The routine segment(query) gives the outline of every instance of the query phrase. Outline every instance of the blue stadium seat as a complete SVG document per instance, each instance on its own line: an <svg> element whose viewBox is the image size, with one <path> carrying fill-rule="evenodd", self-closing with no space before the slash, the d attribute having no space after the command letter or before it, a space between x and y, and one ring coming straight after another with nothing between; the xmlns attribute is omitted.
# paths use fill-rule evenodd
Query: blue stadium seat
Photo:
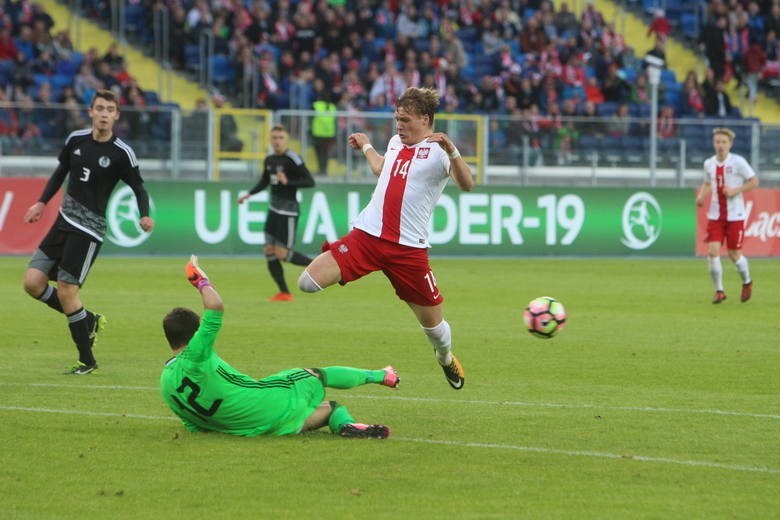
<svg viewBox="0 0 780 520"><path fill-rule="evenodd" d="M650 116L651 108L650 104L642 103L629 103L629 113L631 117L647 118Z"/></svg>
<svg viewBox="0 0 780 520"><path fill-rule="evenodd" d="M13 60L0 60L0 85L8 85L11 81L14 64Z"/></svg>
<svg viewBox="0 0 780 520"><path fill-rule="evenodd" d="M679 147L679 140L676 138L659 138L657 142L657 150L659 154L669 156L674 154L678 151Z"/></svg>
<svg viewBox="0 0 780 520"><path fill-rule="evenodd" d="M73 87L73 76L66 75L62 74L56 74L52 76L50 82L53 90L58 93L66 87Z"/></svg>
<svg viewBox="0 0 780 520"><path fill-rule="evenodd" d="M213 73L212 80L216 85L222 85L233 81L235 77L235 73L228 57L221 55L217 55L212 58Z"/></svg>
<svg viewBox="0 0 780 520"><path fill-rule="evenodd" d="M477 27L467 27L456 30L456 35L460 40L464 42L466 41L473 42L477 41L479 37L479 33Z"/></svg>
<svg viewBox="0 0 780 520"><path fill-rule="evenodd" d="M677 134L681 139L692 140L697 138L702 134L700 127L697 125L682 124L678 126L678 130Z"/></svg>
<svg viewBox="0 0 780 520"><path fill-rule="evenodd" d="M681 17L680 23L681 25L681 29L685 37L691 40L696 40L700 34L699 23L696 14L690 13L684 13Z"/></svg>
<svg viewBox="0 0 780 520"><path fill-rule="evenodd" d="M579 149L589 154L594 151L598 152L601 151L603 139L592 135L586 134L582 134L579 139Z"/></svg>
<svg viewBox="0 0 780 520"><path fill-rule="evenodd" d="M609 117L616 114L618 107L619 103L612 101L605 101L598 106L598 113L605 117Z"/></svg>
<svg viewBox="0 0 780 520"><path fill-rule="evenodd" d="M421 52L428 51L430 47L430 41L427 37L425 38L416 38L414 42L414 46L417 52Z"/></svg>
<svg viewBox="0 0 780 520"><path fill-rule="evenodd" d="M58 61L55 67L55 73L60 75L73 76L77 73L77 66L75 62L68 60L62 60Z"/></svg>
<svg viewBox="0 0 780 520"><path fill-rule="evenodd" d="M677 83L676 76L674 71L670 69L661 69L661 81L664 85L673 84Z"/></svg>
<svg viewBox="0 0 780 520"><path fill-rule="evenodd" d="M518 38L514 38L509 41L510 52L515 59L523 58L523 55Z"/></svg>
<svg viewBox="0 0 780 520"><path fill-rule="evenodd" d="M640 154L646 153L649 148L649 138L631 135L626 135L621 137L620 142L625 153Z"/></svg>
<svg viewBox="0 0 780 520"><path fill-rule="evenodd" d="M637 75L636 69L628 67L620 69L620 74L623 79L631 84L635 82Z"/></svg>
<svg viewBox="0 0 780 520"><path fill-rule="evenodd" d="M186 44L184 47L185 65L188 70L193 71L199 71L201 66L200 61L200 50L198 45L192 44Z"/></svg>
<svg viewBox="0 0 780 520"><path fill-rule="evenodd" d="M125 19L126 29L132 33L140 33L144 25L145 12L145 7L141 4L133 4L128 2L125 8Z"/></svg>
<svg viewBox="0 0 780 520"><path fill-rule="evenodd" d="M160 105L160 101L159 96L156 91L145 91L144 94L145 99L148 106L155 106Z"/></svg>

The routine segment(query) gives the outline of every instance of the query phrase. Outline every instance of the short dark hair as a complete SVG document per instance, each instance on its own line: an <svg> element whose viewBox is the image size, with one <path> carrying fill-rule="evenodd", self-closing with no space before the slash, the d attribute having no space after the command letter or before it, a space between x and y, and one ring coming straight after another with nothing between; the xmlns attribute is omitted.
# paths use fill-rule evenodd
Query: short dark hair
<svg viewBox="0 0 780 520"><path fill-rule="evenodd" d="M90 107L94 107L95 101L99 98L115 103L118 109L119 103L116 96L113 91L106 89L100 89L95 92Z"/></svg>
<svg viewBox="0 0 780 520"><path fill-rule="evenodd" d="M181 307L176 307L167 313L163 320L163 330L170 347L174 349L187 345L197 330L200 324L200 317L193 311L189 309Z"/></svg>
<svg viewBox="0 0 780 520"><path fill-rule="evenodd" d="M283 132L289 134L289 133L286 127L280 124L276 124L271 128L271 132Z"/></svg>
<svg viewBox="0 0 780 520"><path fill-rule="evenodd" d="M424 88L410 87L401 95L396 104L397 108L403 108L408 112L412 114L429 116L431 127L433 127L435 114L439 108L440 98L439 92L435 89L429 88Z"/></svg>

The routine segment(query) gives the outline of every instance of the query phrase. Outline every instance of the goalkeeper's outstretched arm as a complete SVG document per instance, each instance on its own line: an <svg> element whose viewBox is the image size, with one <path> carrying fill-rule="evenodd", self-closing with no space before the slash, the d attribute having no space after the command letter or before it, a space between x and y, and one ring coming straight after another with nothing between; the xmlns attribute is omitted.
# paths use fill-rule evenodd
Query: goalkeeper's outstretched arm
<svg viewBox="0 0 780 520"><path fill-rule="evenodd" d="M220 311L224 311L223 301L215 288L208 278L206 274L198 265L198 259L196 255L192 255L189 262L185 265L185 273L189 282L199 290L202 298L204 309L208 309Z"/></svg>

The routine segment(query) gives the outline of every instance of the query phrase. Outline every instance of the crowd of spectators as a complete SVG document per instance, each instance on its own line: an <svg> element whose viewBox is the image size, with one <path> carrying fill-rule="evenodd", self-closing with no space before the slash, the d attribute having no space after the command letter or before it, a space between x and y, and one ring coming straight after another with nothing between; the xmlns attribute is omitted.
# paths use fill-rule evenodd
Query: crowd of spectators
<svg viewBox="0 0 780 520"><path fill-rule="evenodd" d="M671 31L662 11L656 12L648 26L648 48L634 50L589 0L577 16L566 1L532 0L433 0L423 3L406 0L136 0L130 4L145 22L137 25L149 32L154 12L166 8L169 13L173 67L185 70L206 65L190 63L204 31L214 35L214 51L229 64L229 74L219 83L222 93L237 100L246 98L244 88L253 88L251 106L273 109L290 108L310 109L316 97L313 85L321 84L340 110L389 111L407 86L428 86L439 90L444 111L505 115L538 146L554 144L566 151L582 133L595 131L594 122L563 123L569 115L601 119L597 134L644 133L647 127L613 121L617 118L649 116L650 91L642 57L650 53L665 59L665 43ZM102 52L93 48L84 53L75 52L67 30L51 35L52 19L39 5L27 0L4 0L0 20L0 99L28 103L87 103L96 88L114 88L125 106L142 108L155 101L139 88L116 44ZM723 86L734 78L746 85L753 101L759 79L774 72L773 63L780 63L777 39L780 22L780 1L710 0L699 40L709 68L702 79L692 73L679 83L673 74L665 74L660 96L666 135L674 135L670 117L739 117ZM76 115L29 118L20 110L0 116L0 134L26 140L41 136L59 136L84 121ZM102 20L109 19L110 2L83 0L84 11ZM142 114L128 119L124 128L134 135L151 129Z"/></svg>
<svg viewBox="0 0 780 520"><path fill-rule="evenodd" d="M95 90L104 88L113 90L124 107L144 108L154 96L141 90L136 80L128 71L128 66L118 44L114 43L102 52L94 47L83 53L76 51L68 31L60 30L53 33L54 20L39 4L23 0L19 1L5 0L0 6L0 102L14 102L14 107L4 107L0 112L0 145L4 151L35 150L49 151L60 146L64 136L72 131L89 126L85 106L89 105ZM128 110L114 130L121 136L151 135L153 127L150 115L142 111Z"/></svg>
<svg viewBox="0 0 780 520"><path fill-rule="evenodd" d="M410 0L294 1L191 0L169 4L174 65L186 70L194 56L187 47L197 46L204 31L215 34L215 53L227 56L233 70L224 86L233 96L255 73L260 82L254 105L269 108L308 108L313 98L311 77L320 78L342 108L385 111L405 85L428 85L440 89L444 105L459 111L506 112L506 98L513 95L512 84L526 78L531 80L535 103L544 114L549 112L547 105L575 97L581 111L588 92L612 102L630 102L631 81L644 74L641 59L645 53L665 55L664 46L671 29L662 11L657 12L648 26L648 48L633 50L589 0L580 16L574 13L566 1L532 0L433 0L423 3ZM768 1L710 0L699 40L718 81L747 80L749 73L761 75L768 61L778 60L775 25L780 22L780 5ZM675 99L672 107L677 115L685 112ZM146 0L153 12L158 0ZM546 87L552 78L554 93Z"/></svg>

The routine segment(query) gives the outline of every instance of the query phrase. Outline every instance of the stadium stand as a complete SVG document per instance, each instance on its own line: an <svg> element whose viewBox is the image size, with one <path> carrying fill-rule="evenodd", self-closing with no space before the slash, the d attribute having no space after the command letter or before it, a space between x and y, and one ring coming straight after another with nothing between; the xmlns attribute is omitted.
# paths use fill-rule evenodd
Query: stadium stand
<svg viewBox="0 0 780 520"><path fill-rule="evenodd" d="M625 102L632 118L648 118L651 111L647 91L636 88L646 79L641 55L684 43L695 44L718 13L718 5L688 0L672 4L655 0L630 1L643 22L639 30L613 27L615 5L605 0L589 0L579 13L571 12L564 3L493 0L476 3L435 2L418 9L408 0L385 2L356 1L348 4L277 1L263 2L185 0L181 2L129 2L123 9L125 35L132 45L150 52L156 38L168 34L171 52L170 62L183 74L196 81L207 78L203 88L221 91L240 106L276 109L311 107L310 91L294 88L310 73L323 81L341 110L387 111L396 95L381 83L389 59L400 71L390 79L406 85L427 85L440 89L444 109L525 118L534 104L542 117L549 117L555 107L572 100L575 108L564 112L568 115L584 115L586 96L594 94L598 109L594 117L611 118ZM16 51L15 58L0 59L0 81L11 101L40 100L41 87L50 99L59 100L72 88L83 103L91 91L78 79L80 66L87 62L99 86L117 85L127 106L161 106L163 96L148 85L141 89L136 77L157 77L158 72L137 72L140 60L134 56L128 69L123 56L112 55L106 43L103 51L75 49L66 30L52 34L54 12L61 20L64 7L49 0L38 3L4 1L0 38L0 57ZM676 118L689 117L683 85L685 73L694 70L706 105L721 117L741 119L740 92L731 88L730 108L718 110L717 89L690 60L678 63L680 52L665 54L670 66L661 73L661 107L671 107ZM780 16L768 8L744 10L746 22L736 15L728 20L737 32L747 23L753 26L780 24ZM81 0L81 12L100 26L114 19L113 3ZM767 87L778 56L775 43L762 51L771 59L759 75ZM626 157L646 149L635 128L624 139ZM153 19L159 11L166 11L170 25L162 34ZM603 151L603 143L580 135L581 147ZM664 146L673 146L674 139L689 138L698 144L701 136L687 135L682 124L678 136L671 136ZM726 79L731 83L748 80L737 66ZM752 116L777 105L762 97ZM650 41L642 32L663 42L655 49L642 49ZM184 100L188 108L205 93L201 89ZM353 70L358 80L350 85L343 79ZM524 79L530 80L530 91L516 87ZM132 94L137 90L143 94L141 100ZM668 32L659 18L668 20Z"/></svg>

